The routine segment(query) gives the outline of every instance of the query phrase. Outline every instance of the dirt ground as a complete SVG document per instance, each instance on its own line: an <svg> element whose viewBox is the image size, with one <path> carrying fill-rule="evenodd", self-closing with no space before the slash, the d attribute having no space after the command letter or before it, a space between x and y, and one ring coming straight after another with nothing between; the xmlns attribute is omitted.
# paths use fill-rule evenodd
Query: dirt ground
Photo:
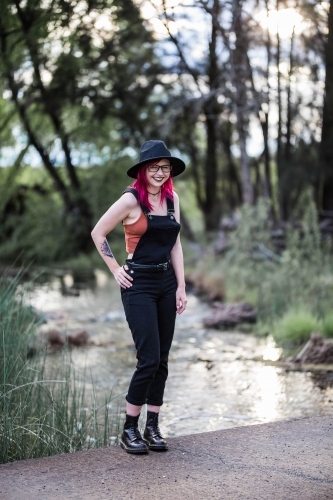
<svg viewBox="0 0 333 500"><path fill-rule="evenodd" d="M169 439L169 452L151 452L145 456L132 456L127 454L118 446L39 459L16 462L0 466L0 500L89 499L95 500L114 499L153 500L157 499L174 500L228 499L237 500L333 500L333 416L324 416L230 429Z"/></svg>

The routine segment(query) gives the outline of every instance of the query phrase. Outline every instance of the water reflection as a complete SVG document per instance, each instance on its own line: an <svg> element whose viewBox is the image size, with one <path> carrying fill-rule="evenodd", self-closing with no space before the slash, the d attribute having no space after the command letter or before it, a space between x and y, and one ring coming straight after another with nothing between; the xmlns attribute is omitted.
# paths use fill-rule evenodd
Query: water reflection
<svg viewBox="0 0 333 500"><path fill-rule="evenodd" d="M263 350L262 357L263 355L263 360L272 361L277 361L282 355L282 349L277 347L275 342L272 336L268 336L266 340L266 344Z"/></svg>
<svg viewBox="0 0 333 500"><path fill-rule="evenodd" d="M283 379L274 366L261 366L254 370L254 383L256 384L258 392L258 396L254 402L252 410L254 416L258 418L262 422L269 422L283 417L280 413L280 409L286 401L286 396L283 384Z"/></svg>
<svg viewBox="0 0 333 500"><path fill-rule="evenodd" d="M166 389L161 421L161 426L166 435L172 436L266 422L283 419L333 413L333 387L322 387L315 385L313 375L299 372L288 372L277 366L269 366L257 359L276 361L281 355L272 338L258 339L251 335L232 331L219 332L202 327L203 320L209 313L208 306L190 294L187 311L177 319L175 338L170 354L170 374ZM58 277L38 285L30 296L31 304L40 310L53 315L53 322L68 331L74 328L84 328L97 345L87 348L77 348L72 351L73 364L83 373L85 368L91 374L100 390L100 398L103 403L105 393L122 394L117 403L124 407L124 396L136 362L132 339L123 314L119 290L115 282L105 273L98 270L95 274L95 288L80 288L79 296L62 295L62 287ZM68 290L76 285L77 281L67 273L61 277ZM49 358L50 365L56 365L61 357L54 355Z"/></svg>

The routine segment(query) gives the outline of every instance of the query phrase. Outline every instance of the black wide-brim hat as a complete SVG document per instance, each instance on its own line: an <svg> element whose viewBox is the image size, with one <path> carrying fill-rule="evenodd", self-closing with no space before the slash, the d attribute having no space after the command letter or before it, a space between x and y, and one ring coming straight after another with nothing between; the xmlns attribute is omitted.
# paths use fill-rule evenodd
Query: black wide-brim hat
<svg viewBox="0 0 333 500"><path fill-rule="evenodd" d="M171 155L171 152L167 148L164 142L159 140L150 140L141 145L140 149L139 162L127 170L127 175L132 178L136 178L139 170L146 162L153 160L168 159L172 166L171 176L174 177L182 173L185 169L185 164L182 160Z"/></svg>

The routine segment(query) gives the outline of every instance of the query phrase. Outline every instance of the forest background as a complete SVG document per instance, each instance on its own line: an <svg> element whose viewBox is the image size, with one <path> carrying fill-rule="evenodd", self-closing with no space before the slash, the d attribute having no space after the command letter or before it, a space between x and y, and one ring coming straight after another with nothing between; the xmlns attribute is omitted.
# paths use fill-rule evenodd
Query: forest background
<svg viewBox="0 0 333 500"><path fill-rule="evenodd" d="M44 387L47 355L27 360L40 318L25 303L19 275L11 280L10 267L33 267L40 274L53 267L70 270L75 284L88 268L91 276L97 266L105 267L91 241L91 228L130 182L125 170L137 162L139 146L148 139L163 139L175 155L184 158L188 169L174 182L181 199L181 219L187 281L214 300L231 302L246 301L255 306L257 314L256 334L273 335L274 340L293 352L315 332L333 338L333 269L332 246L333 222L333 10L326 0L0 0L0 275L0 324L2 332L0 347L1 370L0 383L5 390L0 398L1 419L1 462L58 453L109 444L119 430L119 411L111 426L108 402L99 407L103 415L98 417L95 401L90 416L82 418L80 409L85 408L84 387L78 391L70 359L60 363L62 373ZM120 263L125 256L121 225L110 235L110 245Z"/></svg>
<svg viewBox="0 0 333 500"><path fill-rule="evenodd" d="M139 146L149 138L163 139L174 153L185 159L187 170L175 183L181 197L183 235L186 262L196 262L195 272L188 276L199 288L222 299L247 300L259 306L259 318L281 316L295 301L312 307L315 314L323 317L329 308L331 284L318 282L318 276L330 276L332 235L318 226L320 217L333 216L333 12L328 1L300 0L144 0L140 1L96 0L0 0L0 109L0 257L2 264L41 264L85 262L90 267L103 264L93 246L90 234L95 223L128 185L127 168L137 162ZM120 261L124 255L123 230L119 226L112 234L111 246ZM224 229L236 228L236 233L226 241ZM202 252L202 248L215 249L213 255ZM217 263L219 252L228 257Z"/></svg>
<svg viewBox="0 0 333 500"><path fill-rule="evenodd" d="M127 185L126 168L135 162L140 144L150 138L162 138L174 153L183 157L189 167L177 186L183 196L183 224L190 238L199 233L206 234L219 229L222 216L232 216L243 203L254 205L261 196L271 201L271 220L284 221L298 217L311 197L319 211L333 211L333 15L328 1L300 0L167 1L67 0L2 0L0 16L0 109L0 259L11 263L21 252L25 261L47 262L75 257L92 249L90 234L93 225Z"/></svg>

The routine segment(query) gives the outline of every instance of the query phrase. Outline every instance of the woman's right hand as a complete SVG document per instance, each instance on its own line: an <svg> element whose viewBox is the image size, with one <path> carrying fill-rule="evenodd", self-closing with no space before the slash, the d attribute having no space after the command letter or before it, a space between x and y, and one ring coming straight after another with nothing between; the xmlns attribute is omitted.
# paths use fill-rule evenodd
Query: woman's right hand
<svg viewBox="0 0 333 500"><path fill-rule="evenodd" d="M129 269L127 265L116 268L113 274L118 284L123 288L128 288L132 287L132 284L133 278L125 271Z"/></svg>

